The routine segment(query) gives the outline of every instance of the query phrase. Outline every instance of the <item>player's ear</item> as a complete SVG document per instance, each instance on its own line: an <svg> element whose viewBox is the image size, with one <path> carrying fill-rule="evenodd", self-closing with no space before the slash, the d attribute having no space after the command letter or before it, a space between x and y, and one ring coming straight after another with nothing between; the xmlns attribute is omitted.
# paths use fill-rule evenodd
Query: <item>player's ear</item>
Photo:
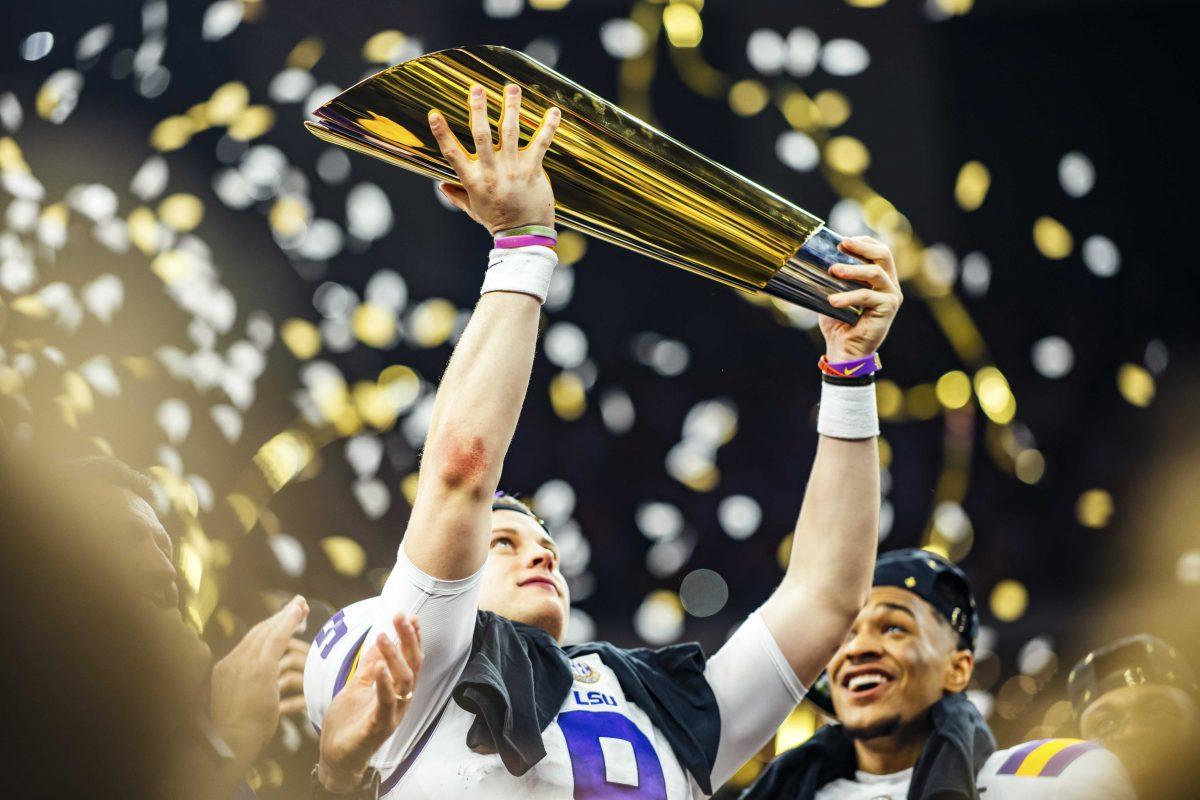
<svg viewBox="0 0 1200 800"><path fill-rule="evenodd" d="M957 693L965 691L970 683L974 667L974 657L972 651L965 649L956 648L949 659L945 673L943 689L948 693Z"/></svg>

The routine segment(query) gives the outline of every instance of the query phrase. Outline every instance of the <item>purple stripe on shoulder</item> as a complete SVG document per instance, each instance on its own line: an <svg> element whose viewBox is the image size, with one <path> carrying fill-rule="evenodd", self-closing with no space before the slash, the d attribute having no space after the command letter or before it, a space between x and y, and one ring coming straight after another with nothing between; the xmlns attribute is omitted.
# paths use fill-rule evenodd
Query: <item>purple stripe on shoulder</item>
<svg viewBox="0 0 1200 800"><path fill-rule="evenodd" d="M348 677L353 664L370 631L368 630L348 652L340 668L336 678L331 697L336 695L343 688Z"/></svg>
<svg viewBox="0 0 1200 800"><path fill-rule="evenodd" d="M1072 763L1084 754L1100 747L1096 742L1080 742L1066 747L1054 755L1042 769L1038 775L1048 777L1057 777Z"/></svg>
<svg viewBox="0 0 1200 800"><path fill-rule="evenodd" d="M1000 768L997 773L998 775L1014 774L1028 755L1035 749L1050 740L1047 739L1040 739L1025 743L1013 749L1009 757Z"/></svg>

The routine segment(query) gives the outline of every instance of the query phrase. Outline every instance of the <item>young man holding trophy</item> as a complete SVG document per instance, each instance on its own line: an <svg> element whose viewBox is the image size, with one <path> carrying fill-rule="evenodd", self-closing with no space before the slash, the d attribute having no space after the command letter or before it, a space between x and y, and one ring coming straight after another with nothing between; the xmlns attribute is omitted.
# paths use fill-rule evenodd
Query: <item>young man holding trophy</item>
<svg viewBox="0 0 1200 800"><path fill-rule="evenodd" d="M871 588L880 498L874 377L877 355L902 301L892 257L886 246L865 237L841 241L841 250L864 263L833 263L830 274L861 287L828 296L831 307L853 311L854 325L823 316L822 398L818 419L819 445L793 537L792 558L779 587L707 661L696 643L628 651L602 642L562 647L570 601L551 533L526 506L495 492L531 374L540 312L555 264L555 197L542 162L559 125L559 110L551 107L525 148L519 148L521 89L505 86L498 147L493 143L483 86L472 86L469 96L473 156L460 147L443 112L431 111L428 122L442 155L463 185L442 184L446 197L495 236L478 303L439 386L425 447L416 501L384 591L335 615L316 638L306 669L305 690L312 722L322 730L321 759L314 773L315 796L414 798L636 798L672 800L709 795L769 739L837 649Z"/></svg>

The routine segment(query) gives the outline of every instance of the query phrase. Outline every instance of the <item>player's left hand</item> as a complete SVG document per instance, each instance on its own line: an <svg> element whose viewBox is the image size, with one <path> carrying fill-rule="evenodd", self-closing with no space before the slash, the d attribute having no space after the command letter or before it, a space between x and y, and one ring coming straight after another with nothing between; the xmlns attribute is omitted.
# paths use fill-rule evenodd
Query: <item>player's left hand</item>
<svg viewBox="0 0 1200 800"><path fill-rule="evenodd" d="M275 731L280 716L281 676L282 663L294 634L308 616L309 608L303 597L297 596L275 614L254 626L230 653L215 665L212 671L210 709L212 721L241 764L249 766Z"/></svg>
<svg viewBox="0 0 1200 800"><path fill-rule="evenodd" d="M361 785L370 758L399 726L408 708L420 670L423 656L417 619L398 613L392 620L398 643L381 633L363 658L353 678L334 698L325 714L321 736L317 776L324 787L332 792L352 791Z"/></svg>
<svg viewBox="0 0 1200 800"><path fill-rule="evenodd" d="M830 362L840 362L859 359L877 352L885 339L903 300L893 255L888 247L874 238L862 236L845 238L839 246L840 250L868 262L862 265L837 263L829 269L834 277L865 284L862 288L830 295L828 300L835 308L857 307L863 312L853 326L824 315L820 316L819 325L826 342L826 354Z"/></svg>

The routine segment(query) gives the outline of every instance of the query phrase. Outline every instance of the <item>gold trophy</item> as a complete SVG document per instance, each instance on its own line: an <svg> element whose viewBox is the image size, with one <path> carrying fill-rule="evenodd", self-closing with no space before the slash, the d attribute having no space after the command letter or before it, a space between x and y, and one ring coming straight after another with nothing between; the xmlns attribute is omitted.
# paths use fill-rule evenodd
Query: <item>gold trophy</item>
<svg viewBox="0 0 1200 800"><path fill-rule="evenodd" d="M470 142L467 100L470 87L477 82L486 88L492 120L499 118L503 85L515 82L523 91L521 134L527 141L550 105L563 111L559 129L543 163L555 191L557 219L572 228L749 293L761 292L853 324L859 311L831 307L828 295L860 286L829 275L832 262L859 263L837 248L842 237L825 227L823 221L742 176L714 162L524 54L500 46L472 46L439 51L390 67L354 85L317 109L306 127L320 138L440 180L458 182L428 129L427 113L439 109L461 141Z"/></svg>

